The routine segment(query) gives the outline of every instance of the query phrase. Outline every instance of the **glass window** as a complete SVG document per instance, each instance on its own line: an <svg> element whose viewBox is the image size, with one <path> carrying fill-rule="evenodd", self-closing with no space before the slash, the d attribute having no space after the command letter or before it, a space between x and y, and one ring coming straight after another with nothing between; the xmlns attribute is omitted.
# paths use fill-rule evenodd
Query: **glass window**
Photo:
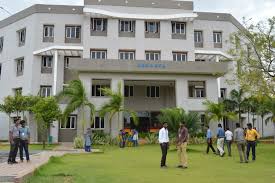
<svg viewBox="0 0 275 183"><path fill-rule="evenodd" d="M77 117L78 116L72 115L68 117L67 120L66 124L62 123L60 123L60 129L76 129Z"/></svg>
<svg viewBox="0 0 275 183"><path fill-rule="evenodd" d="M94 123L91 125L92 130L93 129L104 129L105 128L104 125L105 127L104 122L104 117L95 117Z"/></svg>
<svg viewBox="0 0 275 183"><path fill-rule="evenodd" d="M184 22L172 22L172 33L175 34L186 34L186 23Z"/></svg>
<svg viewBox="0 0 275 183"><path fill-rule="evenodd" d="M146 32L155 33L159 33L159 29L160 23L158 22L154 22L146 21L145 24L145 30Z"/></svg>
<svg viewBox="0 0 275 183"><path fill-rule="evenodd" d="M213 33L214 43L222 43L222 32L215 32Z"/></svg>
<svg viewBox="0 0 275 183"><path fill-rule="evenodd" d="M194 39L195 43L202 43L203 41L203 36L202 31L195 31L194 34Z"/></svg>
<svg viewBox="0 0 275 183"><path fill-rule="evenodd" d="M205 81L188 81L188 85L189 95L190 98L205 98L206 96L206 92Z"/></svg>
<svg viewBox="0 0 275 183"><path fill-rule="evenodd" d="M81 31L81 26L66 26L66 38L71 39L80 39Z"/></svg>
<svg viewBox="0 0 275 183"><path fill-rule="evenodd" d="M53 56L42 56L42 67L45 68L52 68Z"/></svg>
<svg viewBox="0 0 275 183"><path fill-rule="evenodd" d="M103 89L101 88L110 88L110 85L106 85L94 84L96 85L92 85L92 96L95 97L100 97L104 96L104 94L101 90Z"/></svg>
<svg viewBox="0 0 275 183"><path fill-rule="evenodd" d="M123 60L134 60L135 58L135 51L119 51L119 56L120 58L118 59Z"/></svg>
<svg viewBox="0 0 275 183"><path fill-rule="evenodd" d="M146 90L147 97L152 98L159 98L160 96L160 87L158 86L147 86L147 92Z"/></svg>
<svg viewBox="0 0 275 183"><path fill-rule="evenodd" d="M134 86L125 85L124 88L124 96L127 97L133 97L134 93L133 89L134 91Z"/></svg>
<svg viewBox="0 0 275 183"><path fill-rule="evenodd" d="M90 56L91 54L91 59L107 59L107 51L105 50L91 50Z"/></svg>
<svg viewBox="0 0 275 183"><path fill-rule="evenodd" d="M4 37L0 37L0 53L3 49L4 41Z"/></svg>
<svg viewBox="0 0 275 183"><path fill-rule="evenodd" d="M226 88L221 88L220 91L221 98L225 99L226 97Z"/></svg>
<svg viewBox="0 0 275 183"><path fill-rule="evenodd" d="M173 52L173 61L187 61L187 53L183 52Z"/></svg>
<svg viewBox="0 0 275 183"><path fill-rule="evenodd" d="M24 69L24 58L21 58L16 60L17 68L16 66L17 70L17 73L23 73Z"/></svg>
<svg viewBox="0 0 275 183"><path fill-rule="evenodd" d="M50 97L51 96L51 92L52 88L51 86L41 86L40 89L40 96L43 97Z"/></svg>
<svg viewBox="0 0 275 183"><path fill-rule="evenodd" d="M120 23L120 27L119 25L120 29L120 32L134 32L135 30L135 21L129 20L121 20L119 21Z"/></svg>
<svg viewBox="0 0 275 183"><path fill-rule="evenodd" d="M160 52L148 51L145 52L146 60L151 60L155 61L160 60Z"/></svg>
<svg viewBox="0 0 275 183"><path fill-rule="evenodd" d="M91 30L94 31L102 31L100 32L105 31L107 30L107 19L99 18L92 18L91 21Z"/></svg>
<svg viewBox="0 0 275 183"><path fill-rule="evenodd" d="M54 37L54 25L44 25L44 37Z"/></svg>
<svg viewBox="0 0 275 183"><path fill-rule="evenodd" d="M23 29L18 31L18 36L19 46L21 46L25 44L26 36L26 29L25 28Z"/></svg>

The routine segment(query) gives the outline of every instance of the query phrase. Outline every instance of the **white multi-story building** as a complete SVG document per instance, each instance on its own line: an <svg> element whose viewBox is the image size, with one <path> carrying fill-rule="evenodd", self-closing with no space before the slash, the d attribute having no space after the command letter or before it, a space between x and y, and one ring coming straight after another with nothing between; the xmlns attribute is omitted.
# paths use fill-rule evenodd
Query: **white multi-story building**
<svg viewBox="0 0 275 183"><path fill-rule="evenodd" d="M109 99L100 92L101 87L110 87L114 90L117 90L118 83L122 83L122 88L126 98L124 103L125 107L136 111L140 120L139 129L144 131L158 126L157 116L161 109L169 107L181 107L188 111L196 111L202 114L202 123L205 109L203 102L207 100L218 102L219 98L224 97L237 86L227 84L226 80L234 78L234 62L220 62L232 59L228 52L231 46L230 39L230 34L242 28L241 24L230 14L197 12L193 12L193 2L189 1L155 0L85 0L83 6L39 5L32 6L0 22L0 103L7 95L12 95L19 90L24 95L35 95L39 93L44 96L57 95L70 80L78 78L84 83L89 99L98 109ZM68 118L67 126L63 126L55 122L51 130L54 141L72 141L74 137L82 131L77 111ZM8 133L9 117L1 112L0 117L0 138L7 139ZM109 131L108 116L101 118L97 116L92 128ZM124 123L116 121L112 122L113 135L122 127L131 127L131 120L125 115ZM32 131L32 140L36 141L40 138L32 115L27 115L29 125ZM216 128L216 123L212 123L212 128ZM268 134L272 136L272 129ZM266 130L272 127L266 126Z"/></svg>

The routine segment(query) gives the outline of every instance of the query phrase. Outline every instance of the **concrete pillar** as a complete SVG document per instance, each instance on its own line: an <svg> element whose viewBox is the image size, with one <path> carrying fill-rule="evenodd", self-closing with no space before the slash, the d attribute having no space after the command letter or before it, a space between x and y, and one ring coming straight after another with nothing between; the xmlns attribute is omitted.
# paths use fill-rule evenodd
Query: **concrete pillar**
<svg viewBox="0 0 275 183"><path fill-rule="evenodd" d="M184 91L186 91L185 86L185 82L183 78L180 78L176 80L175 84L175 88L176 102L176 107L179 107L184 108L184 99L187 94L184 94Z"/></svg>
<svg viewBox="0 0 275 183"><path fill-rule="evenodd" d="M218 94L218 98L222 97L221 96L220 87L221 85L220 78L217 78ZM220 56L218 55L215 56L215 61L218 62L220 61Z"/></svg>

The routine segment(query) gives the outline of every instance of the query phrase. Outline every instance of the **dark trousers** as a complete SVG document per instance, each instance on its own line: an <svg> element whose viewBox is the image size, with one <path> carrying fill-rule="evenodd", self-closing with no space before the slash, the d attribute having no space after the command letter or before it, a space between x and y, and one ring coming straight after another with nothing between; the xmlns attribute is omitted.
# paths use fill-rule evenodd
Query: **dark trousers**
<svg viewBox="0 0 275 183"><path fill-rule="evenodd" d="M166 159L168 148L168 143L161 143L160 145L162 153L161 163L161 167L166 166Z"/></svg>
<svg viewBox="0 0 275 183"><path fill-rule="evenodd" d="M250 149L252 149L252 160L256 160L256 141L247 141L247 154L246 152L247 156L247 159L249 159Z"/></svg>
<svg viewBox="0 0 275 183"><path fill-rule="evenodd" d="M91 146L86 146L85 144L85 152L91 152Z"/></svg>
<svg viewBox="0 0 275 183"><path fill-rule="evenodd" d="M119 143L120 147L121 148L125 148L126 141L122 140L124 141L122 141Z"/></svg>
<svg viewBox="0 0 275 183"><path fill-rule="evenodd" d="M23 155L23 150L24 150L27 162L28 160L29 162L29 154L28 145L28 141L26 140L20 140L20 149L19 147L20 153L20 160L23 161L24 160Z"/></svg>
<svg viewBox="0 0 275 183"><path fill-rule="evenodd" d="M216 152L213 146L212 145L212 139L207 139L207 148L206 152L208 155L209 151L210 147L212 151L214 154Z"/></svg>
<svg viewBox="0 0 275 183"><path fill-rule="evenodd" d="M133 140L133 145L134 147L138 146L138 140Z"/></svg>
<svg viewBox="0 0 275 183"><path fill-rule="evenodd" d="M13 144L10 145L10 151L8 161L11 162L15 162L18 150L20 144L20 140L19 138L15 138L14 140L13 138Z"/></svg>
<svg viewBox="0 0 275 183"><path fill-rule="evenodd" d="M231 156L231 149L232 141L228 140L226 140L226 143L228 151L228 155Z"/></svg>

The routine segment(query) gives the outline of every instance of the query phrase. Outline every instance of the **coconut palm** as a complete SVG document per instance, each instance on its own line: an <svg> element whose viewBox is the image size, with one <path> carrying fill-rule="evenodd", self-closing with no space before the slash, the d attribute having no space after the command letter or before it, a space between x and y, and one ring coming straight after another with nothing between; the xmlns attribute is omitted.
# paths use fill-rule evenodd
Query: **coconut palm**
<svg viewBox="0 0 275 183"><path fill-rule="evenodd" d="M94 119L95 108L93 104L89 101L84 87L82 82L79 80L72 80L67 87L65 87L63 91L59 93L56 97L58 100L59 101L63 99L69 100L68 101L68 103L63 113L63 123L64 121L66 122L67 117L74 111L78 108L81 114L81 122L83 130L83 134L84 133L84 129L86 125L85 116L85 109L87 106L90 110L91 119L91 123L93 123Z"/></svg>
<svg viewBox="0 0 275 183"><path fill-rule="evenodd" d="M261 115L261 126L262 136L264 136L264 119L267 114L269 114L269 110L266 108L268 108L267 106L268 98L265 96L258 96L258 106L257 113L260 117Z"/></svg>
<svg viewBox="0 0 275 183"><path fill-rule="evenodd" d="M117 114L118 123L118 127L119 129L120 119L121 121L120 114L121 112L129 113L132 118L134 123L137 124L138 124L138 120L137 116L135 112L125 108L124 105L124 95L122 94L121 87L121 83L118 83L118 90L116 91L112 91L112 89L108 88L102 88L101 90L104 94L106 96L110 97L110 100L102 106L100 110L99 111L99 115L102 117L104 117L108 112L109 116L109 132L111 135L112 129L112 120L115 114Z"/></svg>
<svg viewBox="0 0 275 183"><path fill-rule="evenodd" d="M233 109L238 113L239 123L241 123L241 118L242 110L244 103L244 92L241 88L239 91L235 90L232 90L230 93L230 97L229 99L225 99L224 103L231 106L231 109Z"/></svg>
<svg viewBox="0 0 275 183"><path fill-rule="evenodd" d="M233 120L236 118L236 114L235 112L231 112L227 111L225 106L224 103L216 103L209 101L207 101L203 103L206 107L207 109L206 108L210 121L216 121L220 123L221 123L224 118L227 118Z"/></svg>

